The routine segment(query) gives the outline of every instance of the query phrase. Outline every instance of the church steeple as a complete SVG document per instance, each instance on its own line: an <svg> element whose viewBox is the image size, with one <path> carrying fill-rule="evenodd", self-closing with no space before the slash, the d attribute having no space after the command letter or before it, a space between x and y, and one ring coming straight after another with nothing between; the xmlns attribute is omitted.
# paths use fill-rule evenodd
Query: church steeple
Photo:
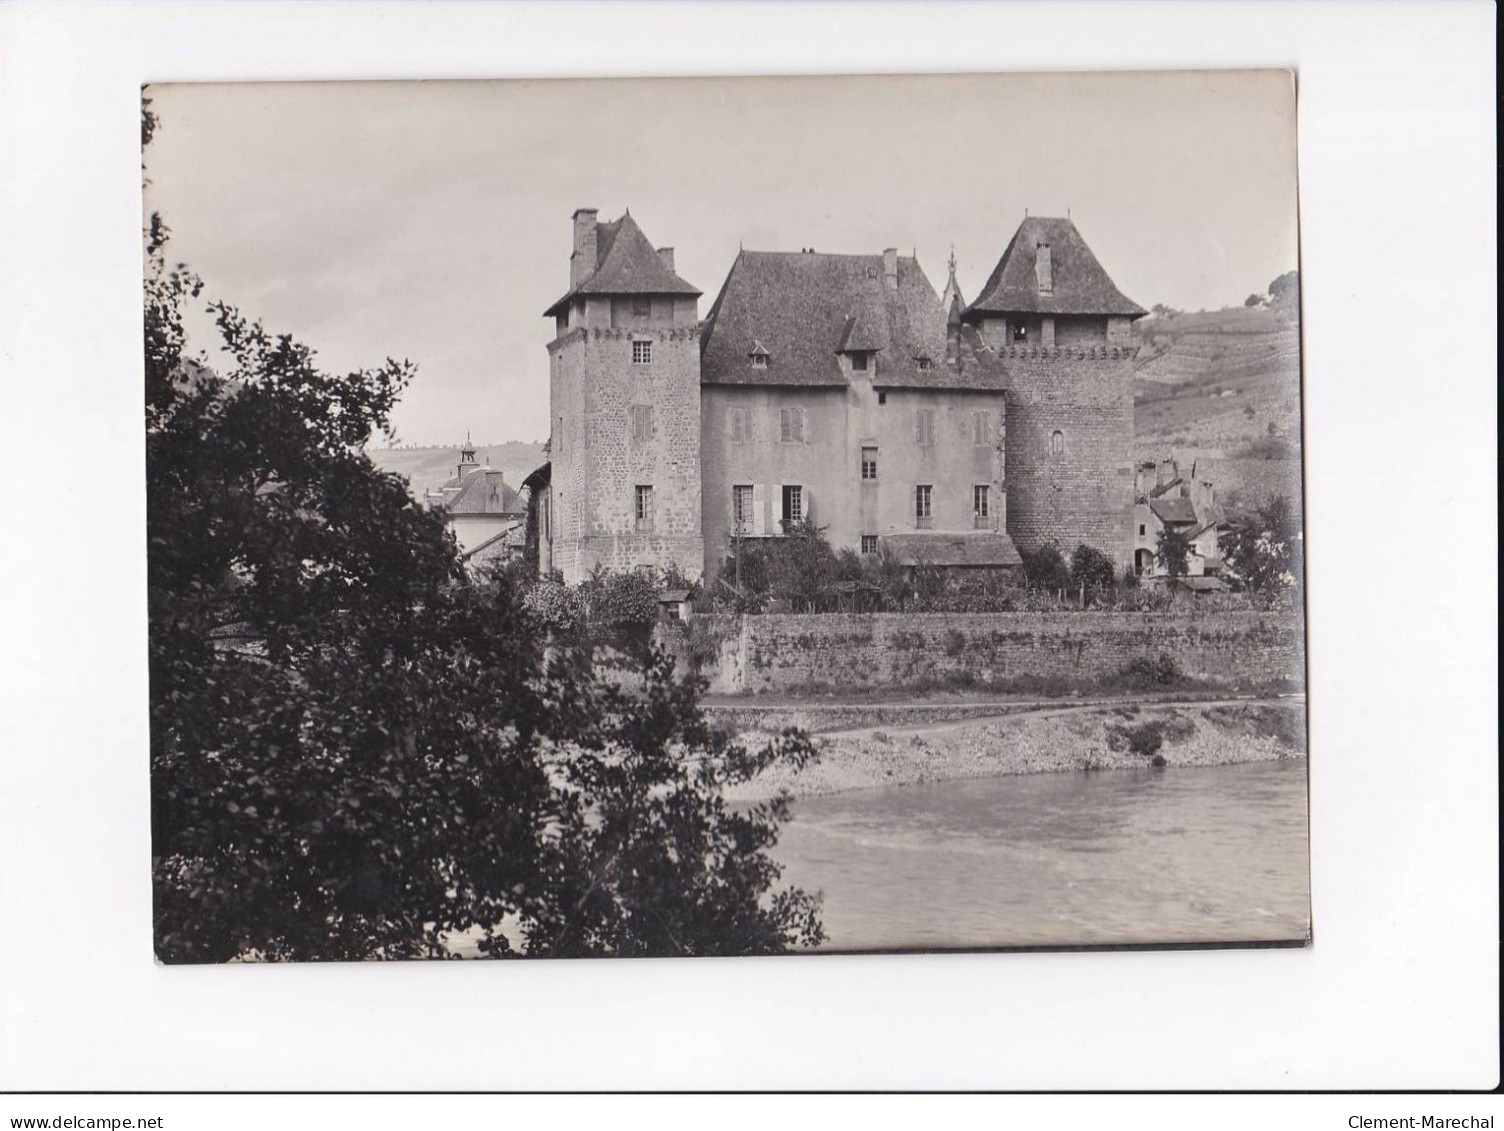
<svg viewBox="0 0 1504 1131"><path fill-rule="evenodd" d="M461 458L457 470L458 476L462 478L470 471L477 467L476 456L476 449L471 440L470 433L467 429L467 436L460 453Z"/></svg>

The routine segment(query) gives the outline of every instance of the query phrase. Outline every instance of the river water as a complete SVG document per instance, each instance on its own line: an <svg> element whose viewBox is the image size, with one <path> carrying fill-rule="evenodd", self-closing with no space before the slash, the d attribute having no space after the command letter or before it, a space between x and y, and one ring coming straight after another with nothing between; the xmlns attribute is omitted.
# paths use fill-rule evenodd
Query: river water
<svg viewBox="0 0 1504 1131"><path fill-rule="evenodd" d="M861 790L800 800L774 854L785 867L784 882L823 892L827 950L1271 941L1301 940L1309 933L1309 902L1306 761L1296 760L1217 767L1024 775Z"/></svg>

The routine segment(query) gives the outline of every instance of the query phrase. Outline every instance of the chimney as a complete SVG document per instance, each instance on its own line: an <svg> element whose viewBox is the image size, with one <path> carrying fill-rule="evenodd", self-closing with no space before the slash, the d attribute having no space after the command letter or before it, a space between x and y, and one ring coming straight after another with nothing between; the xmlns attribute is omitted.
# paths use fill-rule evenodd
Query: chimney
<svg viewBox="0 0 1504 1131"><path fill-rule="evenodd" d="M888 289L896 291L898 284L897 248L886 248L883 253L885 283Z"/></svg>
<svg viewBox="0 0 1504 1131"><path fill-rule="evenodd" d="M577 287L595 272L597 264L597 209L583 208L573 212L574 238L570 263L570 289Z"/></svg>
<svg viewBox="0 0 1504 1131"><path fill-rule="evenodd" d="M674 249L670 247L657 248L657 254L662 265L665 269L671 273L675 273L675 266Z"/></svg>
<svg viewBox="0 0 1504 1131"><path fill-rule="evenodd" d="M1036 246L1036 257L1035 268L1039 294L1043 296L1051 295L1053 290L1051 249L1048 244L1042 243Z"/></svg>

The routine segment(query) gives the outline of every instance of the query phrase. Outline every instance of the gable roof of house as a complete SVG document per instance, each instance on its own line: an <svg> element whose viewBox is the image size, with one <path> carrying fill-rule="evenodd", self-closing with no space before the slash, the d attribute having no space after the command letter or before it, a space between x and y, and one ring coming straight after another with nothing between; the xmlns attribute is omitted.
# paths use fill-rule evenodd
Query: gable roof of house
<svg viewBox="0 0 1504 1131"><path fill-rule="evenodd" d="M1191 500L1177 497L1152 499L1149 504L1151 511L1164 523L1197 523L1197 517Z"/></svg>
<svg viewBox="0 0 1504 1131"><path fill-rule="evenodd" d="M981 312L1141 316L1148 312L1120 292L1069 218L1025 217L974 302L964 312L967 319ZM1036 274L1036 253L1042 243L1050 248L1051 294L1041 295Z"/></svg>
<svg viewBox="0 0 1504 1131"><path fill-rule="evenodd" d="M440 489L442 496L440 505L445 514L452 515L497 514L521 516L525 510L518 492L505 483L501 470L487 466L468 471L462 476L451 477Z"/></svg>
<svg viewBox="0 0 1504 1131"><path fill-rule="evenodd" d="M918 532L881 535L880 543L901 566L965 567L1000 567L1021 565L1021 558L1010 537L1001 531L970 531L966 532Z"/></svg>
<svg viewBox="0 0 1504 1131"><path fill-rule="evenodd" d="M699 296L702 292L681 278L668 267L628 211L619 220L597 224L596 232L597 245L596 264L591 274L545 310L545 316L553 316L579 295L672 295Z"/></svg>
<svg viewBox="0 0 1504 1131"><path fill-rule="evenodd" d="M701 378L703 384L823 387L844 388L848 382L838 359L842 350L874 353L866 374L874 386L1004 388L1002 366L967 351L965 359L948 366L945 312L936 293L915 257L897 257L897 287L886 284L883 256L796 252L740 251L701 327ZM760 347L766 351L766 362L754 368L751 358Z"/></svg>
<svg viewBox="0 0 1504 1131"><path fill-rule="evenodd" d="M525 548L526 530L524 522L520 518L469 549L460 553L460 561L468 563L488 560L494 557L520 552Z"/></svg>

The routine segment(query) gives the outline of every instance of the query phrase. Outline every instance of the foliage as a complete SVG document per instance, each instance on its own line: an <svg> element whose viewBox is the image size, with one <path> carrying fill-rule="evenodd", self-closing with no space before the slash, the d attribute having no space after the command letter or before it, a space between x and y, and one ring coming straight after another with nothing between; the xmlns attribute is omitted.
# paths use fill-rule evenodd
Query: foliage
<svg viewBox="0 0 1504 1131"><path fill-rule="evenodd" d="M1298 271L1292 270L1270 281L1268 292L1271 305L1277 308L1294 309L1299 308L1300 294L1300 285Z"/></svg>
<svg viewBox="0 0 1504 1131"><path fill-rule="evenodd" d="M780 870L767 854L789 812L786 796L737 812L721 792L778 760L801 766L814 752L797 732L752 752L711 731L696 705L700 684L675 682L666 659L649 655L641 693L630 697L594 677L589 650L547 632L588 613L579 593L502 568L467 580L441 520L412 501L400 479L377 471L359 448L383 428L413 369L399 361L337 377L320 370L311 351L217 303L211 306L234 366L222 377L186 356L182 312L202 291L195 275L165 262L166 226L151 218L144 314L151 786L156 953L166 962L445 956L464 931L489 955L764 953L821 940L815 900L796 889L774 890ZM620 615L615 596L597 606Z"/></svg>
<svg viewBox="0 0 1504 1131"><path fill-rule="evenodd" d="M1168 653L1161 653L1155 657L1137 657L1126 666L1122 674L1125 681L1142 689L1147 689L1171 687L1182 682L1185 677L1176 658Z"/></svg>
<svg viewBox="0 0 1504 1131"><path fill-rule="evenodd" d="M1190 540L1185 532L1166 526L1159 532L1156 551L1156 560L1172 580L1186 576L1188 572L1188 557L1191 547Z"/></svg>
<svg viewBox="0 0 1504 1131"><path fill-rule="evenodd" d="M1230 574L1255 594L1266 597L1298 587L1303 576L1302 539L1299 524L1286 497L1277 494L1266 499L1253 514L1230 522L1220 535L1219 548Z"/></svg>
<svg viewBox="0 0 1504 1131"><path fill-rule="evenodd" d="M1095 599L1111 594L1117 583L1117 572L1114 562L1106 553L1083 543L1072 554L1070 564L1070 581L1072 589L1083 590L1089 598Z"/></svg>
<svg viewBox="0 0 1504 1131"><path fill-rule="evenodd" d="M1255 293L1250 293L1244 301L1244 307L1260 307L1266 304L1267 300L1266 296Z"/></svg>
<svg viewBox="0 0 1504 1131"><path fill-rule="evenodd" d="M1021 552L1025 577L1031 587L1051 592L1061 591L1069 588L1071 581L1070 569L1060 551L1055 545L1045 545L1034 550Z"/></svg>

